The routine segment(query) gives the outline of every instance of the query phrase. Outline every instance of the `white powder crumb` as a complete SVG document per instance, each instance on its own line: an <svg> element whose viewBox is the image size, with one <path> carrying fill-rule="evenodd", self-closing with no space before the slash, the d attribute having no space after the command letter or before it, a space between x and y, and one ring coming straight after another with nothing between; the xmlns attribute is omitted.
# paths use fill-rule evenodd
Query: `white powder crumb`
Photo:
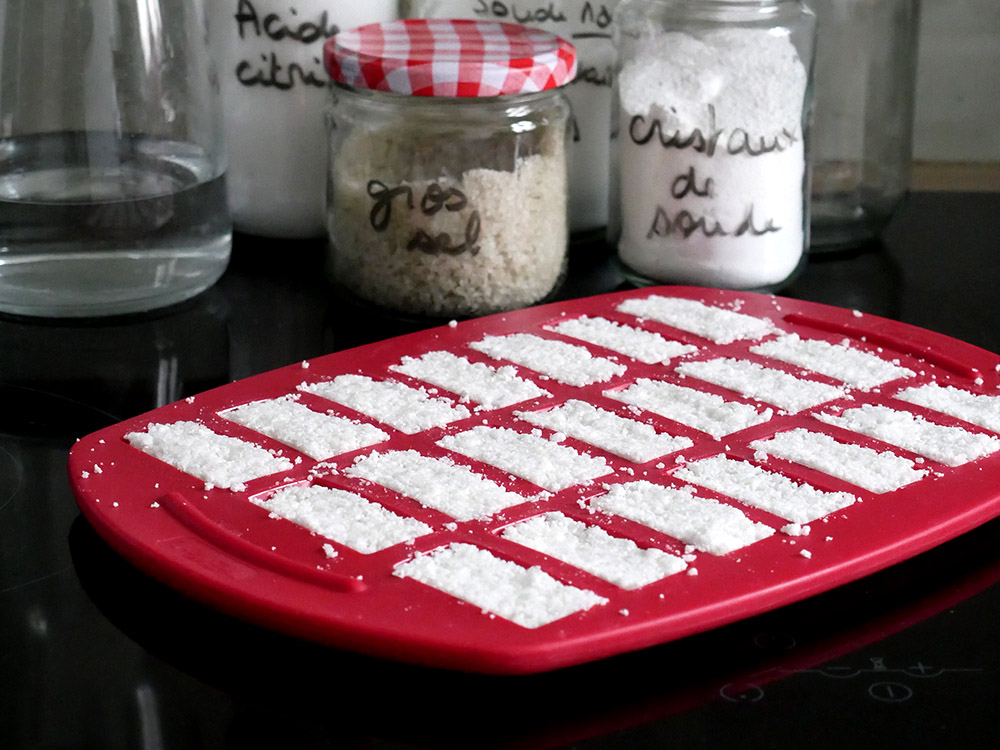
<svg viewBox="0 0 1000 750"><path fill-rule="evenodd" d="M924 477L928 472L915 468L912 461L889 452L879 452L867 447L838 441L827 435L801 428L776 433L771 439L754 441L749 446L760 452L771 455L817 470L873 492L882 493L898 489Z"/></svg>
<svg viewBox="0 0 1000 750"><path fill-rule="evenodd" d="M697 351L697 347L676 341L666 339L657 333L621 324L604 318L582 316L562 321L557 325L546 329L612 350L648 364L666 363L674 358Z"/></svg>
<svg viewBox="0 0 1000 750"><path fill-rule="evenodd" d="M591 506L599 510L626 518L673 537L695 549L717 555L723 555L772 535L774 530L762 524L751 521L738 509L711 499L695 496L690 490L662 486L641 480L612 486L606 494L591 499Z"/></svg>
<svg viewBox="0 0 1000 750"><path fill-rule="evenodd" d="M322 545L322 549L327 559L332 559L338 557L339 553L331 544L327 543Z"/></svg>
<svg viewBox="0 0 1000 750"><path fill-rule="evenodd" d="M296 486L282 488L265 499L251 499L255 504L269 511L269 515L276 515L366 555L404 542L408 542L431 532L431 528L416 519L400 516L379 505L348 491L318 486Z"/></svg>
<svg viewBox="0 0 1000 750"><path fill-rule="evenodd" d="M437 443L442 447L465 455L511 473L550 491L559 491L578 484L583 484L614 471L603 458L581 453L570 447L554 443L534 435L519 433L512 429L478 426L470 430L443 438Z"/></svg>
<svg viewBox="0 0 1000 750"><path fill-rule="evenodd" d="M119 503L116 501L115 500L112 504L115 508L119 507Z"/></svg>
<svg viewBox="0 0 1000 750"><path fill-rule="evenodd" d="M505 489L494 482L447 458L436 458L423 455L413 450L371 454L361 457L350 467L343 472L347 475L364 478L393 490L462 521L490 516L505 508L525 502L526 498Z"/></svg>
<svg viewBox="0 0 1000 750"><path fill-rule="evenodd" d="M604 396L630 404L709 434L713 437L718 438L769 420L772 414L770 409L759 412L751 405L727 400L718 395L658 380L640 379L625 389L604 391Z"/></svg>
<svg viewBox="0 0 1000 750"><path fill-rule="evenodd" d="M859 310L855 309L853 310L852 311L852 315L857 318L861 318L864 314Z"/></svg>
<svg viewBox="0 0 1000 750"><path fill-rule="evenodd" d="M465 543L454 543L428 553L420 554L394 567L394 575L419 581L523 627L533 629L604 603L609 601L591 591L564 584L537 567L525 568L513 562L499 558L488 551Z"/></svg>
<svg viewBox="0 0 1000 750"><path fill-rule="evenodd" d="M314 460L321 460L380 443L388 439L388 434L371 425L328 414L317 412L295 401L293 397L283 397L275 399L256 401L219 412L221 417L268 436L305 454Z"/></svg>
<svg viewBox="0 0 1000 750"><path fill-rule="evenodd" d="M695 300L653 295L644 299L631 298L619 305L618 311L653 320L681 330L687 331L711 340L718 344L726 344L743 339L757 340L775 331L775 327L770 321L709 305Z"/></svg>
<svg viewBox="0 0 1000 750"><path fill-rule="evenodd" d="M159 503L154 501L150 504L150 508L156 509L160 507L160 505Z"/></svg>
<svg viewBox="0 0 1000 750"><path fill-rule="evenodd" d="M590 573L627 590L637 589L683 570L687 565L679 558L657 549L642 549L631 540L615 537L597 526L590 526L557 512L551 512L510 525L502 533L503 538L553 557Z"/></svg>
<svg viewBox="0 0 1000 750"><path fill-rule="evenodd" d="M97 474L102 474L103 470L100 465L96 464L93 467L93 472Z"/></svg>
<svg viewBox="0 0 1000 750"><path fill-rule="evenodd" d="M977 377L973 382L975 384L980 386L984 384L985 380L981 377Z"/></svg>
<svg viewBox="0 0 1000 750"><path fill-rule="evenodd" d="M195 400L195 396L190 396L185 399L186 403L191 404L193 404Z"/></svg>
<svg viewBox="0 0 1000 750"><path fill-rule="evenodd" d="M798 553L804 558L809 559L812 557L812 553L808 550L807 549L803 549Z"/></svg>
<svg viewBox="0 0 1000 750"><path fill-rule="evenodd" d="M820 382L802 379L783 371L765 367L755 362L731 358L719 358L705 361L682 362L676 369L678 373L694 377L718 385L793 413L845 396L843 389Z"/></svg>
<svg viewBox="0 0 1000 750"><path fill-rule="evenodd" d="M691 567L687 569L686 574L690 576L694 576L698 575L698 569L693 567Z"/></svg>
<svg viewBox="0 0 1000 750"><path fill-rule="evenodd" d="M622 608L624 609L619 610L619 614L623 616L627 616L630 614L628 609L626 608Z"/></svg>
<svg viewBox="0 0 1000 750"><path fill-rule="evenodd" d="M676 472L676 477L718 492L796 523L808 523L853 504L858 498L846 492L825 492L805 483L797 483L781 474L770 472L747 462L717 455L690 463Z"/></svg>
<svg viewBox="0 0 1000 750"><path fill-rule="evenodd" d="M450 319L447 325L451 328L456 328L458 324L457 320L452 319L451 321Z"/></svg>
<svg viewBox="0 0 1000 750"><path fill-rule="evenodd" d="M311 363L307 360L305 360L301 362L301 368L304 369L309 369Z"/></svg>
<svg viewBox="0 0 1000 750"><path fill-rule="evenodd" d="M938 425L909 412L892 409L884 406L865 404L860 407L846 410L839 416L817 413L816 418L828 423L869 436L950 466L959 466L1000 450L1000 441L995 436L973 433L956 426Z"/></svg>
<svg viewBox="0 0 1000 750"><path fill-rule="evenodd" d="M824 540L828 542L833 541L833 537L831 536L826 536Z"/></svg>
<svg viewBox="0 0 1000 750"><path fill-rule="evenodd" d="M458 529L458 524L454 522L448 522L443 525L444 528L449 531L454 532Z"/></svg>
<svg viewBox="0 0 1000 750"><path fill-rule="evenodd" d="M543 374L567 385L583 386L606 381L625 372L627 367L605 358L594 356L585 347L554 340L545 339L532 334L516 333L504 336L486 336L480 341L471 343L470 347L497 359L505 359Z"/></svg>
<svg viewBox="0 0 1000 750"><path fill-rule="evenodd" d="M84 470L80 474L82 479L86 479L89 478L90 474L88 471Z"/></svg>
<svg viewBox="0 0 1000 750"><path fill-rule="evenodd" d="M751 352L806 368L861 389L869 389L898 378L913 377L915 373L907 368L898 365L898 360L891 363L869 353L852 348L847 342L834 345L822 340L802 339L796 334L788 334L752 347Z"/></svg>
<svg viewBox="0 0 1000 750"><path fill-rule="evenodd" d="M791 523L782 527L780 530L783 534L790 536L805 536L809 534L811 529L808 525L806 525L795 523Z"/></svg>
<svg viewBox="0 0 1000 750"><path fill-rule="evenodd" d="M514 413L518 418L560 432L636 463L644 463L658 457L693 446L693 442L689 438L658 432L650 425L631 420L579 400L570 400L557 407L542 411Z"/></svg>
<svg viewBox="0 0 1000 750"><path fill-rule="evenodd" d="M500 408L550 394L532 382L518 377L514 366L491 367L483 363L474 363L465 358L446 351L431 351L417 358L404 356L400 364L393 366L389 369L427 382L448 390L485 408Z"/></svg>
<svg viewBox="0 0 1000 750"><path fill-rule="evenodd" d="M299 384L298 389L339 403L408 434L414 434L433 427L445 425L472 415L468 409L443 398L430 396L425 390L411 388L399 382L374 380L364 375L339 375L334 380Z"/></svg>
<svg viewBox="0 0 1000 750"><path fill-rule="evenodd" d="M897 394L896 398L951 416L996 432L1000 432L1000 396L992 396L977 394L952 386L942 386L936 383L930 383L925 385L906 389Z"/></svg>
<svg viewBox="0 0 1000 750"><path fill-rule="evenodd" d="M145 431L128 433L124 437L132 446L167 463L184 472L213 485L239 491L249 480L290 470L293 464L286 458L275 456L259 446L228 436L217 434L204 425L194 422L183 421L169 424L150 424Z"/></svg>

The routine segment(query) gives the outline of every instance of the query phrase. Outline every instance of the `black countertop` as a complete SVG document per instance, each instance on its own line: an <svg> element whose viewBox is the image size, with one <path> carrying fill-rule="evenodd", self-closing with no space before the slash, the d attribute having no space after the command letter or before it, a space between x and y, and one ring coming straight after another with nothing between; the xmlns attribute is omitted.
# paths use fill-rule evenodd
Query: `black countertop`
<svg viewBox="0 0 1000 750"><path fill-rule="evenodd" d="M901 564L807 601L691 638L581 667L531 677L491 677L455 674L377 661L294 640L217 613L142 575L111 551L79 514L68 485L65 459L74 439L105 425L232 380L412 329L413 325L373 321L337 303L323 277L322 242L282 242L239 236L230 268L216 287L183 308L139 319L70 325L0 318L0 748L215 748L227 747L385 748L452 747L706 748L724 746L763 748L924 747L994 747L1000 734L1000 659L1000 520ZM1000 352L1000 194L918 193L911 196L879 244L850 254L814 256L800 278L781 294L887 316ZM563 297L610 291L622 283L607 259L577 254Z"/></svg>

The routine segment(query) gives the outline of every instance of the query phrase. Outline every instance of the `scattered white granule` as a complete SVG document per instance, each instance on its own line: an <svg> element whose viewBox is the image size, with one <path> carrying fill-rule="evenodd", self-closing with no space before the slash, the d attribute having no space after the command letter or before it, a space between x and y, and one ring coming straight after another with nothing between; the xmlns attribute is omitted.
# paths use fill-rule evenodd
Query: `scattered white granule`
<svg viewBox="0 0 1000 750"><path fill-rule="evenodd" d="M808 550L806 549L802 549L798 554L804 558L809 559L812 557L812 553Z"/></svg>
<svg viewBox="0 0 1000 750"><path fill-rule="evenodd" d="M408 542L431 532L431 528L418 520L397 515L380 505L347 491L319 486L292 486L277 491L265 499L252 499L253 502L271 513L308 529L324 537L364 554L370 554L404 542Z"/></svg>
<svg viewBox="0 0 1000 750"><path fill-rule="evenodd" d="M377 381L365 376L345 374L328 381L300 384L299 389L339 403L407 433L412 434L468 417L471 413L463 406L454 404L446 399L430 396L425 390L411 388L401 383L389 381Z"/></svg>
<svg viewBox="0 0 1000 750"><path fill-rule="evenodd" d="M323 460L337 455L373 445L388 439L389 435L373 426L314 411L287 396L275 399L256 401L220 412L220 416L250 429L268 436L303 453L316 460Z"/></svg>
<svg viewBox="0 0 1000 750"><path fill-rule="evenodd" d="M645 424L596 407L587 402L576 400L570 400L560 406L545 411L515 412L517 417L533 424L561 432L636 463L644 463L658 457L692 446L694 442L686 437L657 432L651 425Z"/></svg>
<svg viewBox="0 0 1000 750"><path fill-rule="evenodd" d="M89 478L90 474L87 470L82 470L80 475L82 479L86 479Z"/></svg>
<svg viewBox="0 0 1000 750"><path fill-rule="evenodd" d="M861 389L869 389L898 378L912 377L916 374L907 368L894 364L874 355L851 347L845 343L835 345L823 340L811 339L802 339L796 334L789 334L753 347L749 351L809 369Z"/></svg>
<svg viewBox="0 0 1000 750"><path fill-rule="evenodd" d="M833 425L869 436L950 466L959 466L1000 450L1000 440L993 436L968 432L960 427L937 425L907 411L895 410L884 406L865 404L860 407L846 410L839 416L824 414L814 415L819 419Z"/></svg>
<svg viewBox="0 0 1000 750"><path fill-rule="evenodd" d="M125 435L125 439L136 448L163 461L179 470L215 486L236 490L243 487L245 482L263 476L288 471L293 465L287 458L276 456L258 446L233 437L217 434L204 425L189 420L167 424L150 424L144 432L133 432Z"/></svg>
<svg viewBox="0 0 1000 750"><path fill-rule="evenodd" d="M671 298L654 295L643 299L630 298L617 307L618 311L657 321L675 328L691 332L720 344L727 344L737 340L749 339L754 340L760 339L776 330L771 321L705 304L695 300L680 298Z"/></svg>
<svg viewBox="0 0 1000 750"><path fill-rule="evenodd" d="M626 389L603 392L605 396L630 404L709 434L717 438L769 420L772 413L769 409L759 413L753 406L737 402L728 402L720 396L662 381L646 379L640 379Z"/></svg>
<svg viewBox="0 0 1000 750"><path fill-rule="evenodd" d="M470 347L498 359L505 359L541 373L568 385L581 386L606 381L625 372L627 367L605 358L593 356L585 347L554 340L545 339L531 334L516 333L504 336L486 336L480 341L471 343Z"/></svg>
<svg viewBox="0 0 1000 750"><path fill-rule="evenodd" d="M784 534L790 536L805 536L809 534L811 530L809 526L796 523L788 523L779 530Z"/></svg>
<svg viewBox="0 0 1000 750"><path fill-rule="evenodd" d="M992 396L977 394L952 386L942 386L936 383L929 383L924 386L909 388L897 394L896 398L975 424L995 432L1000 432L1000 396Z"/></svg>
<svg viewBox="0 0 1000 750"><path fill-rule="evenodd" d="M328 559L332 559L338 557L339 553L331 544L327 543L322 545L322 549L325 555Z"/></svg>
<svg viewBox="0 0 1000 750"><path fill-rule="evenodd" d="M686 572L686 574L690 576L694 576L698 575L698 569L693 567L690 567Z"/></svg>
<svg viewBox="0 0 1000 750"><path fill-rule="evenodd" d="M715 555L723 555L772 535L775 531L763 524L751 521L738 509L711 499L698 497L686 488L667 487L643 481L611 486L606 494L591 499L591 506L599 510L617 515L647 526L675 538L696 549Z"/></svg>
<svg viewBox="0 0 1000 750"><path fill-rule="evenodd" d="M718 492L796 523L808 523L853 504L858 499L849 493L839 492L825 492L805 483L797 483L782 475L767 471L747 462L719 455L689 463L675 473L676 477Z"/></svg>
<svg viewBox="0 0 1000 750"><path fill-rule="evenodd" d="M504 407L550 394L532 382L518 377L514 366L491 367L483 363L472 363L467 359L446 351L427 352L419 358L404 357L399 365L391 366L392 370L439 386L490 409Z"/></svg>
<svg viewBox="0 0 1000 750"><path fill-rule="evenodd" d="M428 553L419 554L395 567L393 575L414 579L526 628L536 628L597 605L605 604L608 600L590 591L563 584L537 567L527 568L497 557L490 552L465 543L453 543Z"/></svg>
<svg viewBox="0 0 1000 750"><path fill-rule="evenodd" d="M597 526L591 526L556 512L549 512L509 526L502 531L503 538L553 557L590 573L627 590L633 590L681 571L688 566L678 557L654 548L642 549L630 540L613 536Z"/></svg>
<svg viewBox="0 0 1000 750"><path fill-rule="evenodd" d="M487 517L505 508L525 502L525 498L502 487L464 466L457 465L448 458L436 458L423 455L414 450L371 454L357 459L353 465L344 471L345 475L363 478L391 489L459 520Z"/></svg>
<svg viewBox="0 0 1000 750"><path fill-rule="evenodd" d="M719 358L705 361L682 362L676 369L679 374L694 377L729 389L755 399L760 400L792 413L845 396L844 390L834 386L814 381L801 379L783 371L765 367L755 362L732 358Z"/></svg>
<svg viewBox="0 0 1000 750"><path fill-rule="evenodd" d="M575 485L585 483L612 472L604 458L591 456L535 435L519 433L512 429L478 426L471 430L442 438L437 445L465 455L496 467L551 491L559 491Z"/></svg>
<svg viewBox="0 0 1000 750"><path fill-rule="evenodd" d="M303 360L301 363L301 368L304 369L309 369L311 363L307 360Z"/></svg>
<svg viewBox="0 0 1000 750"><path fill-rule="evenodd" d="M657 333L621 324L604 318L583 316L565 320L547 329L552 331L615 351L648 364L666 363L673 358L697 351L697 347L666 339Z"/></svg>
<svg viewBox="0 0 1000 750"><path fill-rule="evenodd" d="M927 474L926 470L916 469L911 461L887 451L881 452L862 446L838 441L827 435L801 428L777 433L768 440L758 440L750 443L751 448L825 473L875 493L889 492L919 480Z"/></svg>

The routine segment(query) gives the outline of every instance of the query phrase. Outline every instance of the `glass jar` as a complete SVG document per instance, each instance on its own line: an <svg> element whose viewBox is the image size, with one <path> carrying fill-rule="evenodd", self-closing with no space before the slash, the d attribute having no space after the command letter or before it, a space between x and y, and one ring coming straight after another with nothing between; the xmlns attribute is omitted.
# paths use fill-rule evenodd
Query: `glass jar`
<svg viewBox="0 0 1000 750"><path fill-rule="evenodd" d="M569 224L573 241L603 240L608 216L608 170L610 143L610 110L615 54L612 38L613 14L619 0L580 2L576 0L556 0L527 7L515 2L485 2L481 0L400 0L402 17L443 18L466 18L511 21L547 30L572 42L577 50L579 73L565 90L573 111L573 136L568 150L569 188Z"/></svg>
<svg viewBox="0 0 1000 750"><path fill-rule="evenodd" d="M575 52L571 44L546 32L516 25L468 20L405 20L367 26L334 36L326 46L327 67L333 79L328 120L330 142L327 224L329 236L329 271L335 284L348 296L405 317L436 318L468 317L520 308L540 302L554 293L565 275L568 239L566 146L570 108L559 87L575 73Z"/></svg>
<svg viewBox="0 0 1000 750"><path fill-rule="evenodd" d="M810 112L810 79L815 35L814 16L797 0L623 0L615 14L615 36L618 64L613 103L615 120L611 235L623 273L636 285L666 282L751 290L776 290L787 284L804 264L809 241L809 195L806 142Z"/></svg>
<svg viewBox="0 0 1000 750"><path fill-rule="evenodd" d="M909 187L912 146L919 0L809 0L819 22L815 70L815 111L811 144L813 171L812 194L812 248L813 252L856 246L875 239L902 201Z"/></svg>

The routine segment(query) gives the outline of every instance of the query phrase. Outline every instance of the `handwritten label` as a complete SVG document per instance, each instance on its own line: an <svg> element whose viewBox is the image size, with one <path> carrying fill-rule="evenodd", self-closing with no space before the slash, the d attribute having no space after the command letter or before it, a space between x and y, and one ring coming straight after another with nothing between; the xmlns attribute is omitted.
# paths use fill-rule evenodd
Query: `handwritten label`
<svg viewBox="0 0 1000 750"><path fill-rule="evenodd" d="M461 211L468 206L468 199L462 191L453 186L444 186L436 182L428 183L418 202L412 185L400 185L393 188L378 180L370 180L367 185L367 192L374 202L368 217L371 227L377 232L383 232L389 227L394 203L400 205L419 222L422 217L431 217L443 210L452 213ZM456 256L465 253L475 256L480 252L479 238L481 229L480 214L474 209L468 217L461 243L454 242L451 235L445 232L432 234L417 226L406 244L406 249L432 255L441 254Z"/></svg>
<svg viewBox="0 0 1000 750"><path fill-rule="evenodd" d="M670 197L679 202L690 198L688 209L670 210L661 205L656 205L646 238L678 236L685 239L697 234L704 237L729 237L758 236L781 231L774 218L755 217L756 207L752 201L747 204L741 220L728 225L707 213L701 213L691 210L690 202L701 198L709 202L725 196L714 178L700 175L695 166L689 165L670 179ZM633 115L628 124L628 137L637 146L658 145L664 149L690 150L709 158L722 156L752 159L782 152L795 146L799 140L797 135L784 128L778 134L752 135L739 126L728 130L717 127L715 107L708 105L709 120L707 130L696 128L683 135L680 130L667 131L659 118Z"/></svg>
<svg viewBox="0 0 1000 750"><path fill-rule="evenodd" d="M290 6L286 14L271 12L260 12L251 0L239 0L234 17L239 39L243 41L254 40L275 45L250 59L240 59L235 68L235 76L239 83L248 87L262 87L285 91L301 86L324 88L328 81L320 54L310 54L306 60L302 53L302 46L322 45L323 41L339 31L338 26L329 20L329 13L326 9L309 18L302 17L296 7ZM288 45L295 45L296 50L288 50Z"/></svg>

